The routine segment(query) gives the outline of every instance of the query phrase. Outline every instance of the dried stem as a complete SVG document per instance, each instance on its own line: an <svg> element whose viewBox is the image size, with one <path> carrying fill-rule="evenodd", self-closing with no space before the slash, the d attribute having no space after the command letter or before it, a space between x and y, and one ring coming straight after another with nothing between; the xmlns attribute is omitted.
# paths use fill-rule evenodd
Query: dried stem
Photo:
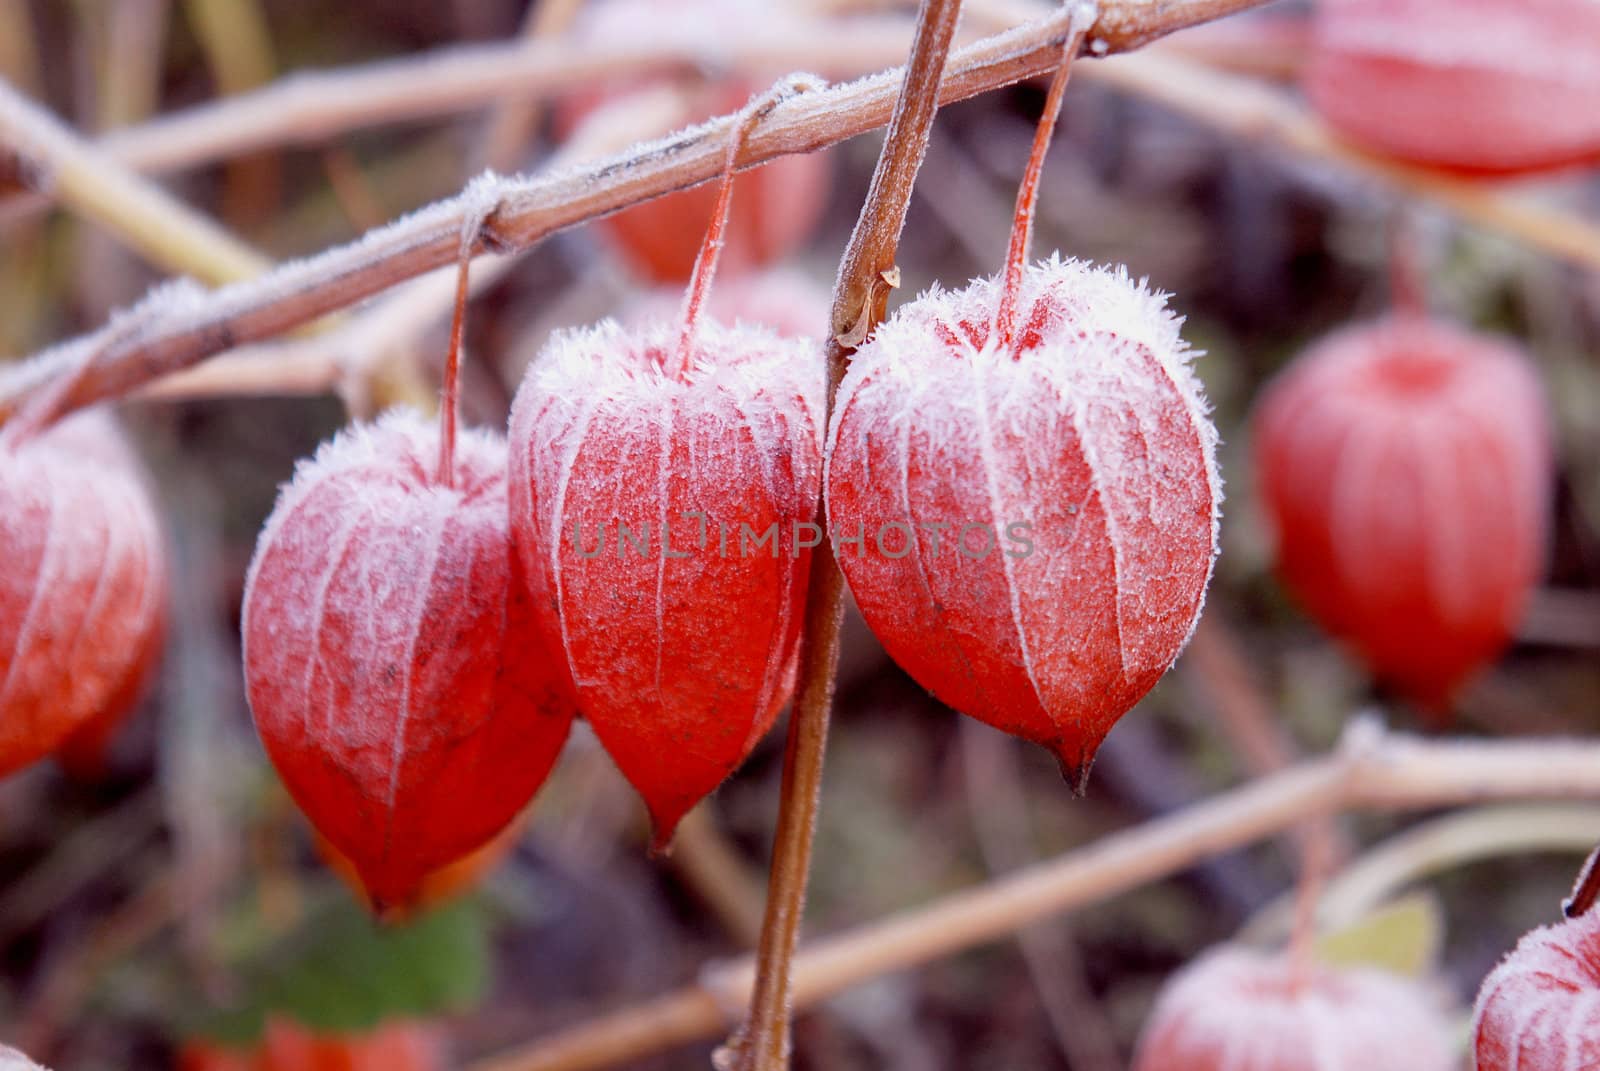
<svg viewBox="0 0 1600 1071"><path fill-rule="evenodd" d="M1092 2L1072 7L1072 32L1063 46L1060 63L1048 90L1017 196L998 309L993 334L999 351L1015 353L1014 333L1018 297L1031 249L1040 177L1056 124L1073 63L1086 32L1098 15Z"/></svg>
<svg viewBox="0 0 1600 1071"><path fill-rule="evenodd" d="M1600 838L1600 806L1557 801L1467 808L1416 824L1364 851L1329 880L1316 908L1318 926L1331 933L1354 925L1409 886L1461 866L1509 855L1582 852ZM1298 890L1261 909L1239 934L1240 941L1251 944L1280 942L1293 931L1298 906Z"/></svg>
<svg viewBox="0 0 1600 1071"><path fill-rule="evenodd" d="M1312 816L1302 827L1300 866L1295 896L1295 917L1290 937L1289 954L1294 986L1305 985L1312 976L1315 960L1315 945L1318 907L1332 864L1333 817L1327 814Z"/></svg>
<svg viewBox="0 0 1600 1071"><path fill-rule="evenodd" d="M1577 918L1589 912L1600 898L1600 848L1596 848L1586 858L1575 880L1572 892L1562 903L1562 912L1566 918Z"/></svg>
<svg viewBox="0 0 1600 1071"><path fill-rule="evenodd" d="M100 74L97 94L96 117L99 130L113 129L144 121L157 111L166 57L165 44L168 33L169 13L167 0L125 0L107 8L88 11L89 18L102 27L104 53L99 65Z"/></svg>
<svg viewBox="0 0 1600 1071"><path fill-rule="evenodd" d="M113 347L69 400L73 407L120 395L239 344L270 337L454 260L460 227L468 205L459 197L429 207L355 242L273 271L260 279L168 303L153 311L145 330ZM561 229L646 199L702 182L718 172L732 117L726 117L602 162L534 178L503 181L499 208L485 229L479 248L522 249ZM887 123L902 72L897 70L852 83L798 96L775 107L751 132L744 158L748 167L788 153L812 151ZM1053 18L992 36L955 53L941 88L940 103L964 98L1054 69L1065 32L1064 20ZM1125 2L1106 4L1091 40L1106 40L1108 49L1181 28L1201 17L1256 5L1262 0L1203 0L1155 5ZM96 342L92 335L57 346L0 381L0 419L8 418L22 399L72 365L74 354Z"/></svg>
<svg viewBox="0 0 1600 1071"><path fill-rule="evenodd" d="M466 312L469 298L471 251L484 220L492 210L492 203L487 203L483 209L464 224L461 235L453 300L453 310L440 401L440 447L436 480L446 488L454 486L454 463L459 405L459 384Z"/></svg>
<svg viewBox="0 0 1600 1071"><path fill-rule="evenodd" d="M1289 766L1296 756L1291 739L1283 730L1272 702L1253 670L1242 643L1218 608L1212 605L1200 621L1183 656L1182 668L1192 673L1217 716L1216 723L1239 754L1245 769L1255 776L1274 773ZM1304 870L1312 866L1312 856L1325 848L1329 857L1322 865L1332 866L1352 856L1355 845L1332 817L1297 832L1295 846Z"/></svg>
<svg viewBox="0 0 1600 1071"><path fill-rule="evenodd" d="M765 93L751 100L737 116L737 123L729 133L717 198L708 227L695 261L685 301L681 329L673 371L678 378L685 377L692 364L695 338L698 322L714 278L724 244L724 235L728 221L739 157L753 126L780 101L805 87L805 83L787 78Z"/></svg>
<svg viewBox="0 0 1600 1071"><path fill-rule="evenodd" d="M271 262L206 217L179 202L77 136L31 101L0 81L0 149L14 152L31 180L50 189L70 208L106 228L157 266L214 283L231 282L261 275Z"/></svg>
<svg viewBox="0 0 1600 1071"><path fill-rule="evenodd" d="M35 31L34 22L28 3L23 0L0 0L0 78L8 81L14 86L30 92L34 91L40 82L39 59L37 48L39 39Z"/></svg>
<svg viewBox="0 0 1600 1071"><path fill-rule="evenodd" d="M1427 740L1385 733L1370 722L1358 722L1335 754L1299 765L986 884L848 931L801 950L794 962L795 1007L808 1007L871 978L921 965L1006 936L1038 920L1095 903L1177 873L1203 860L1284 832L1319 815L1361 810L1388 812L1497 801L1600 799L1600 743L1580 740L1494 741ZM592 1071L711 1035L724 1028L726 1011L750 986L753 966L746 960L702 972L705 982L583 1024L533 1044L472 1065L467 1071Z"/></svg>
<svg viewBox="0 0 1600 1071"><path fill-rule="evenodd" d="M1388 240L1390 299L1393 311L1404 316L1423 317L1428 314L1428 275L1424 257L1423 238L1416 214L1408 210L1408 206L1401 205L1396 208L1389 221Z"/></svg>
<svg viewBox="0 0 1600 1071"><path fill-rule="evenodd" d="M412 354L419 342L450 314L454 300L454 272L441 269L399 286L369 304L330 331L242 347L193 368L166 377L138 392L141 398L180 399L246 395L339 393L351 414L370 414L383 403L380 378L396 354ZM564 167L616 151L639 140L657 137L686 121L690 113L684 95L674 90L633 93L591 112L549 160L549 167ZM472 266L471 293L477 295L497 283L520 261L517 254L481 256Z"/></svg>
<svg viewBox="0 0 1600 1071"><path fill-rule="evenodd" d="M747 1022L730 1041L738 1071L781 1071L789 1066L793 1004L792 962L804 908L836 678L843 607L843 577L827 540L814 551L809 571L806 608L799 658L799 680L787 734L780 803L765 911ZM824 421L831 415L834 398L853 350L884 317L888 292L898 279L895 258L917 173L925 155L961 7L961 0L922 0L917 30L868 194L842 259L835 288L827 353L828 379ZM818 501L817 518L826 532L826 503Z"/></svg>

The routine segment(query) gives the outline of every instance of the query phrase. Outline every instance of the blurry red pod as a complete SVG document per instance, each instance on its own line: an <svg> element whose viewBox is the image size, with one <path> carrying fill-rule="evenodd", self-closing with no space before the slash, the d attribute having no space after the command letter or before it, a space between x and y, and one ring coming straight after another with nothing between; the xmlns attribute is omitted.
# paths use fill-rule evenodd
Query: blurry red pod
<svg viewBox="0 0 1600 1071"><path fill-rule="evenodd" d="M739 197L733 203L721 264L729 277L779 262L805 245L820 224L833 186L830 161L822 152L787 155L741 174ZM598 222L598 226L635 271L660 284L688 281L717 201L717 183L710 182L628 207ZM671 21L664 31L689 40L733 40L759 31L763 39L772 39L772 24L784 5L746 0L691 0L664 6L654 0L604 0L587 6L577 31L597 40L639 39L642 29ZM696 99L700 120L740 110L770 79L746 77L708 85ZM558 114L557 128L569 132L590 112L634 84L606 92L596 91L572 96Z"/></svg>
<svg viewBox="0 0 1600 1071"><path fill-rule="evenodd" d="M1289 956L1227 947L1209 952L1182 970L1163 990L1141 1034L1131 1071L1454 1071L1458 1068L1450 1024L1416 983L1380 970L1296 964Z"/></svg>
<svg viewBox="0 0 1600 1071"><path fill-rule="evenodd" d="M151 689L164 647L166 630L166 608L164 597L155 622L144 634L144 643L127 669L119 686L99 712L71 733L55 752L55 759L69 776L84 781L91 781L106 775L112 745L128 718Z"/></svg>
<svg viewBox="0 0 1600 1071"><path fill-rule="evenodd" d="M1305 90L1316 109L1338 131L1363 147L1419 164L1472 173L1528 172L1600 161L1600 35L1600 5L1591 0L1319 0L1304 78Z"/></svg>
<svg viewBox="0 0 1600 1071"><path fill-rule="evenodd" d="M107 731L126 713L159 653L168 585L163 541L152 497L108 425L106 415L88 412L18 442L0 443L0 710L0 776L54 752L79 731Z"/></svg>
<svg viewBox="0 0 1600 1071"><path fill-rule="evenodd" d="M706 312L722 323L763 325L790 339L824 339L830 327L832 293L806 274L788 268L774 268L719 280L706 301ZM632 295L617 316L626 327L641 327L678 316L684 306L684 294L681 286L663 285Z"/></svg>
<svg viewBox="0 0 1600 1071"><path fill-rule="evenodd" d="M1001 283L987 278L955 292L935 290L901 307L857 352L839 390L829 441L826 491L833 548L867 623L898 664L943 702L968 715L1051 749L1078 790L1105 734L1169 669L1197 623L1216 553L1221 489L1214 457L1216 437L1176 319L1159 296L1117 271L1056 259L1028 267L1020 276L1014 348L991 341Z"/></svg>
<svg viewBox="0 0 1600 1071"><path fill-rule="evenodd" d="M111 745L127 718L149 690L157 670L166 637L169 582L166 555L162 546L152 562L157 575L153 583L158 599L155 619L144 633L142 646L130 661L122 683L98 713L74 731L55 753L56 760L70 776L87 781L104 775ZM70 440L72 446L81 456L124 468L150 494L149 476L113 418L96 410L70 418L53 428L50 434L62 441Z"/></svg>
<svg viewBox="0 0 1600 1071"><path fill-rule="evenodd" d="M368 1032L347 1034L320 1034L280 1017L270 1018L261 1039L253 1045L235 1046L199 1041L186 1042L179 1051L178 1071L443 1071L445 1066L443 1041L435 1027L403 1020L385 1023Z"/></svg>
<svg viewBox="0 0 1600 1071"><path fill-rule="evenodd" d="M1600 912L1591 912L1525 934L1514 949L1485 979L1476 1002L1472 1039L1477 1071L1570 1071L1600 1068Z"/></svg>
<svg viewBox="0 0 1600 1071"><path fill-rule="evenodd" d="M260 1071L260 1056L254 1047L235 1046L200 1040L191 1040L183 1043L179 1049L176 1062L176 1071Z"/></svg>
<svg viewBox="0 0 1600 1071"><path fill-rule="evenodd" d="M592 328L558 333L530 367L511 409L510 497L513 535L546 628L559 637L581 708L602 744L649 808L657 849L666 847L680 818L742 763L789 698L811 549L822 537L813 519L820 489L824 367L820 346L753 326L729 327L705 317L684 354L682 325L670 322L628 330L609 320Z"/></svg>
<svg viewBox="0 0 1600 1071"><path fill-rule="evenodd" d="M1419 317L1397 316L1339 331L1311 348L1265 389L1255 413L1253 451L1260 494L1276 537L1278 573L1289 589L1325 628L1351 645L1376 676L1426 707L1438 710L1470 675L1502 653L1544 567L1552 475L1550 432L1542 388L1530 360L1509 342Z"/></svg>
<svg viewBox="0 0 1600 1071"><path fill-rule="evenodd" d="M436 1029L423 1024L406 1021L389 1022L365 1033L345 1035L320 1035L285 1019L277 1018L268 1022L261 1049L262 1059L259 1071L443 1071L444 1064L442 1039Z"/></svg>
<svg viewBox="0 0 1600 1071"><path fill-rule="evenodd" d="M413 412L396 410L371 426L350 426L295 469L261 535L247 576L242 625L247 693L260 737L285 786L318 831L352 863L378 909L405 909L417 898L428 875L483 845L515 818L543 783L566 737L574 712L564 667L537 628L508 534L504 442L485 431L465 431L458 438L451 482L439 479L439 429Z"/></svg>

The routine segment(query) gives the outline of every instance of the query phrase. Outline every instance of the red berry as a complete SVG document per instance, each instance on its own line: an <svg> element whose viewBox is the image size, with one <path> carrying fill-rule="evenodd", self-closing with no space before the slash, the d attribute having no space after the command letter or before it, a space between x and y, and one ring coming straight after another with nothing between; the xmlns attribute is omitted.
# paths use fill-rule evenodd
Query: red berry
<svg viewBox="0 0 1600 1071"><path fill-rule="evenodd" d="M388 1022L361 1034L317 1034L284 1018L269 1019L262 1039L252 1046L233 1046L197 1041L188 1042L180 1048L178 1071L442 1071L444 1065L442 1041L437 1031L427 1025L403 1021Z"/></svg>
<svg viewBox="0 0 1600 1071"><path fill-rule="evenodd" d="M1338 332L1312 348L1266 389L1256 413L1254 451L1261 492L1277 534L1278 570L1286 584L1329 631L1351 643L1377 675L1423 705L1439 708L1472 672L1494 659L1506 645L1543 565L1551 477L1549 435L1541 389L1529 360L1511 344L1422 318L1396 317Z"/></svg>
<svg viewBox="0 0 1600 1071"><path fill-rule="evenodd" d="M652 818L654 850L665 850L681 817L739 765L769 728L792 690L810 555L823 534L814 521L820 490L824 363L817 343L781 337L766 327L701 322L729 218L734 164L748 129L782 88L746 105L729 140L722 180L680 321L626 329L611 321L555 335L530 367L512 405L510 469L512 533L546 627L561 640L581 710L617 766L643 797Z"/></svg>
<svg viewBox="0 0 1600 1071"><path fill-rule="evenodd" d="M1027 262L1036 198L1046 152L1074 58L1095 15L1094 5L1078 5L1019 189L1005 271L955 292L935 290L903 306L858 350L840 387L829 432L826 494L833 547L863 616L892 657L916 680L953 708L1051 749L1075 790L1081 792L1100 741L1174 662L1198 620L1216 551L1221 484L1213 461L1216 438L1176 320L1163 299L1125 275L1074 261Z"/></svg>
<svg viewBox="0 0 1600 1071"><path fill-rule="evenodd" d="M1600 160L1600 113L1592 104L1600 94L1600 6L1590 0L1325 0L1318 7L1304 85L1313 104L1334 128L1362 145L1413 162L1467 172L1502 173L1540 170Z"/></svg>
<svg viewBox="0 0 1600 1071"><path fill-rule="evenodd" d="M166 555L159 546L153 560L155 575L152 593L156 599L155 620L144 632L142 647L128 665L120 686L96 715L73 731L56 752L55 758L72 777L91 780L104 774L112 742L125 721L147 691L154 676L165 641L168 585ZM149 496L147 473L123 436L116 422L109 416L92 411L57 424L50 433L59 443L71 442L71 448L87 459L122 468Z"/></svg>
<svg viewBox="0 0 1600 1071"><path fill-rule="evenodd" d="M376 904L404 908L416 896L426 876L488 841L521 810L547 776L573 718L567 684L535 627L508 536L504 444L483 431L462 434L448 482L439 476L440 432L414 414L399 412L341 433L295 470L261 536L247 580L243 619L245 673L249 700L263 744L291 794L322 835L352 861Z"/></svg>
<svg viewBox="0 0 1600 1071"><path fill-rule="evenodd" d="M1340 969L1295 963L1289 956L1264 954L1239 948L1221 948L1185 967L1165 988L1144 1028L1133 1063L1133 1071L1453 1071L1457 1067L1448 1023L1418 987L1398 976L1373 969Z"/></svg>
<svg viewBox="0 0 1600 1071"><path fill-rule="evenodd" d="M858 352L841 387L829 442L827 501L835 551L866 621L894 659L943 703L1055 751L1069 779L1079 786L1105 733L1173 663L1197 621L1215 555L1220 489L1214 462L1215 436L1175 320L1161 298L1117 272L1055 259L1026 270L1018 294L1014 348L992 341L1002 284L983 279L956 293L935 291L903 306Z"/></svg>
<svg viewBox="0 0 1600 1071"><path fill-rule="evenodd" d="M53 752L77 731L92 731L99 718L114 722L125 713L158 653L166 598L166 569L161 535L153 503L125 454L114 454L115 432L99 426L108 417L87 413L19 441L0 442L0 653L0 776Z"/></svg>
<svg viewBox="0 0 1600 1071"><path fill-rule="evenodd" d="M1572 1071L1600 1067L1600 912L1591 911L1581 916L1525 934L1514 949L1485 979L1476 1004L1473 1042L1477 1071Z"/></svg>
<svg viewBox="0 0 1600 1071"><path fill-rule="evenodd" d="M590 329L558 334L531 366L512 407L510 472L513 534L548 628L560 636L582 712L619 768L646 800L661 848L684 813L732 773L764 734L788 698L790 667L799 633L810 550L821 532L810 528L819 492L823 364L816 344L782 338L767 330L702 322L686 364L676 365L678 326L626 330L608 321Z"/></svg>
<svg viewBox="0 0 1600 1071"><path fill-rule="evenodd" d="M815 231L826 208L832 182L828 158L819 152L785 156L745 173L721 261L731 271L741 272L776 263L803 246ZM772 40L774 22L782 19L781 7L744 0L692 0L663 5L655 0L609 0L587 6L578 31L589 39L604 42L653 38L657 30L675 39L695 41L732 40L755 35ZM718 190L712 182L635 205L606 218L598 224L635 270L659 283L686 282L692 273L704 234L717 206ZM695 99L702 119L739 108L763 84L743 77L710 85ZM581 118L616 95L617 91L580 94L563 110L558 126L571 130Z"/></svg>

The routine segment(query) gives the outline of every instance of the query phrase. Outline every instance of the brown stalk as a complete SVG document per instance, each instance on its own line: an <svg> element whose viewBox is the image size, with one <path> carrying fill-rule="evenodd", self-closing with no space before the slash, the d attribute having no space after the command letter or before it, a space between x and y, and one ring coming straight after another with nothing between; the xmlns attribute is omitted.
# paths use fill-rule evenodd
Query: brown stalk
<svg viewBox="0 0 1600 1071"><path fill-rule="evenodd" d="M810 565L798 687L788 726L779 812L749 1017L728 1045L737 1071L780 1071L789 1067L793 1002L791 969L806 897L828 732L836 682L843 603L843 577L826 539L815 551ZM899 280L894 261L916 177L924 158L962 0L922 0L911 52L869 191L839 268L826 353L828 381L824 420L831 415L834 398L854 349L884 317L888 293ZM816 514L824 532L827 528L825 502L819 501Z"/></svg>

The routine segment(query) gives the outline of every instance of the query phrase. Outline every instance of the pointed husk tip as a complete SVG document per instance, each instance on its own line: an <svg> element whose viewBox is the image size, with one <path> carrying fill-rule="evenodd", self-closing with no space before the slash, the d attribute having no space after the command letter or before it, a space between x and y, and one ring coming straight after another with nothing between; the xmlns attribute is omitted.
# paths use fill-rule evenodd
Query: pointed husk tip
<svg viewBox="0 0 1600 1071"><path fill-rule="evenodd" d="M1053 746L1048 748L1056 759L1062 776L1075 798L1081 799L1086 796L1091 773L1099 748L1099 742L1086 747L1075 746L1057 747Z"/></svg>

